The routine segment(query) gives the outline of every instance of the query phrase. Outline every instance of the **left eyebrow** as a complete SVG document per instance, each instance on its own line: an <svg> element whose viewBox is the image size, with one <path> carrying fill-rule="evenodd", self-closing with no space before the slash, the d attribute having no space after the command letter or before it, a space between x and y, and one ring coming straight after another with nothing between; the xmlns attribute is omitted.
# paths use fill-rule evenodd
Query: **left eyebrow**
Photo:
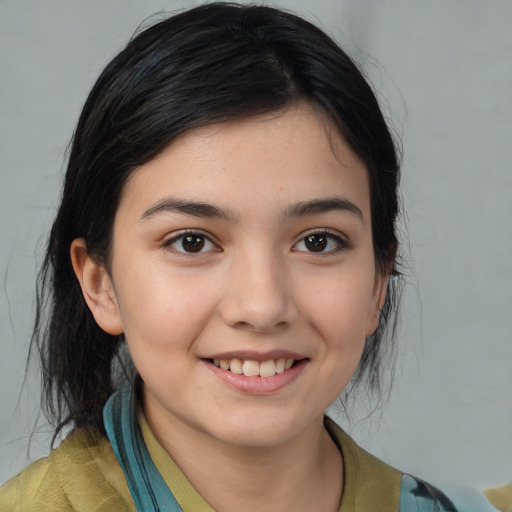
<svg viewBox="0 0 512 512"><path fill-rule="evenodd" d="M167 198L158 202L153 206L144 212L141 217L141 221L154 216L160 213L169 212L176 212L187 215L205 218L216 218L231 221L235 220L234 214L230 211L204 202L186 201L175 198Z"/></svg>
<svg viewBox="0 0 512 512"><path fill-rule="evenodd" d="M358 218L364 224L364 219L363 214L360 208L349 200L343 198L333 197L334 198L316 199L297 203L287 208L284 212L284 218L295 217L299 217L324 213L327 213L333 211L338 211L352 215Z"/></svg>

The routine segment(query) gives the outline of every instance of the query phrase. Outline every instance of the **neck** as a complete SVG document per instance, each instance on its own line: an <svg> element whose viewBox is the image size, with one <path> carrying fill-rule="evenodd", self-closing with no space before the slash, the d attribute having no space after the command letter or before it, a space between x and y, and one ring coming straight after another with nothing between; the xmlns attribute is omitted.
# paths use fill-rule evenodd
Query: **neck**
<svg viewBox="0 0 512 512"><path fill-rule="evenodd" d="M343 464L340 452L325 429L322 416L318 418L296 436L279 445L270 447L233 446L179 423L166 428L154 417L149 414L146 419L157 439L187 477L193 486L216 512L232 512L242 510L249 512L265 510L269 512L287 510L337 512L342 494Z"/></svg>

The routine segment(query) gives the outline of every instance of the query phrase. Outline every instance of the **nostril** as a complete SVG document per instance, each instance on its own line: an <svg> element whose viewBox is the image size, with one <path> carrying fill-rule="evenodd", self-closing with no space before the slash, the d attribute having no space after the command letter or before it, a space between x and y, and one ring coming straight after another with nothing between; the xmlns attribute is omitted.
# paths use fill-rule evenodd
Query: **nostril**
<svg viewBox="0 0 512 512"><path fill-rule="evenodd" d="M238 321L232 325L233 328L241 330L250 330L255 332L268 333L278 330L282 330L286 328L290 323L286 321L281 321L274 324L259 323L255 322L254 323L243 321Z"/></svg>
<svg viewBox="0 0 512 512"><path fill-rule="evenodd" d="M241 321L237 321L233 326L234 328L243 329L247 329L252 328L251 324L249 322Z"/></svg>

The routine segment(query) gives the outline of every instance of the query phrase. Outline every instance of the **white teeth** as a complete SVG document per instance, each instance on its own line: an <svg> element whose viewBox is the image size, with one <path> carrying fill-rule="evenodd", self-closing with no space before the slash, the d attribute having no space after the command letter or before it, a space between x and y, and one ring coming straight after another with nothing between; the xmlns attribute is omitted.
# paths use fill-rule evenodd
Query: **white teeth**
<svg viewBox="0 0 512 512"><path fill-rule="evenodd" d="M259 363L256 361L249 360L245 360L243 364L243 371L244 375L249 376L258 376L260 371L259 367Z"/></svg>
<svg viewBox="0 0 512 512"><path fill-rule="evenodd" d="M276 366L273 360L269 360L261 363L259 373L261 377L271 377L275 375L276 373Z"/></svg>
<svg viewBox="0 0 512 512"><path fill-rule="evenodd" d="M282 373L285 369L285 359L278 359L275 364L275 367L276 373Z"/></svg>
<svg viewBox="0 0 512 512"><path fill-rule="evenodd" d="M275 375L283 372L291 367L295 361L292 357L287 359L282 358L275 360L268 360L260 363L254 360L242 360L235 358L230 360L218 359L213 359L213 364L218 367L226 371L230 371L235 374L249 376L271 377Z"/></svg>
<svg viewBox="0 0 512 512"><path fill-rule="evenodd" d="M242 374L243 372L243 362L239 359L232 359L230 362L230 369L232 373L237 374Z"/></svg>

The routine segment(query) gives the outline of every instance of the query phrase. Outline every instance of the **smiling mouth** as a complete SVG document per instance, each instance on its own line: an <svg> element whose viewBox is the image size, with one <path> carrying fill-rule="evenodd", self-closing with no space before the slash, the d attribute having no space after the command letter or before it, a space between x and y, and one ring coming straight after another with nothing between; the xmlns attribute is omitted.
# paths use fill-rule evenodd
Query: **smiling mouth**
<svg viewBox="0 0 512 512"><path fill-rule="evenodd" d="M265 378L272 377L289 369L298 361L292 358L286 358L272 359L261 362L255 360L245 359L245 360L235 358L231 359L210 359L209 361L217 367L235 374L255 377L256 376Z"/></svg>

